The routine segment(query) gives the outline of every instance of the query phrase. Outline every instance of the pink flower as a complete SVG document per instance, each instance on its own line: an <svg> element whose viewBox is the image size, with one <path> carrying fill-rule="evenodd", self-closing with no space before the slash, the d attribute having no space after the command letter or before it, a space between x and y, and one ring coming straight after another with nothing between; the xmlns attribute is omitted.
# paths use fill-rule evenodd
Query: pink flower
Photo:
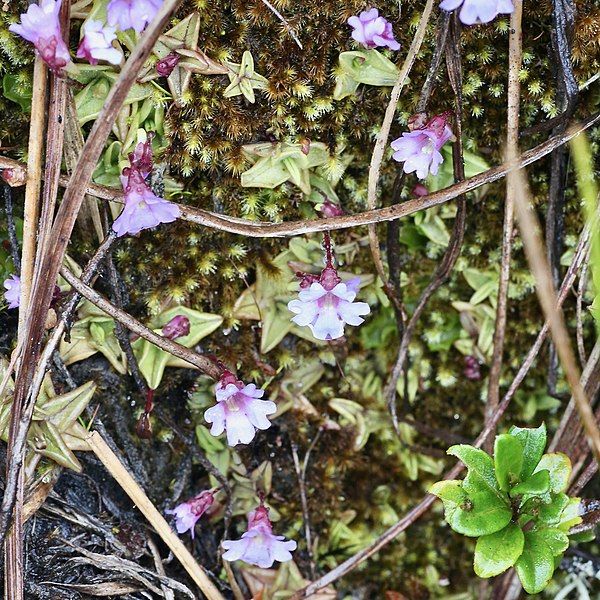
<svg viewBox="0 0 600 600"><path fill-rule="evenodd" d="M123 170L124 175L121 179L125 193L125 205L123 210L113 223L112 227L119 237L127 234L134 235L145 229L153 228L162 223L174 222L181 214L178 206L155 195L146 183L141 173L134 169L127 168Z"/></svg>
<svg viewBox="0 0 600 600"><path fill-rule="evenodd" d="M391 50L399 50L400 44L395 40L392 29L392 24L384 18L379 16L378 10L375 7L369 10L361 12L359 16L353 16L348 19L348 24L353 27L352 38L363 45L368 48L383 47L387 47Z"/></svg>
<svg viewBox="0 0 600 600"><path fill-rule="evenodd" d="M9 303L7 308L11 309L18 308L20 303L20 298L21 286L20 277L16 275L12 275L4 281L4 286L6 290L4 293L5 300Z"/></svg>
<svg viewBox="0 0 600 600"><path fill-rule="evenodd" d="M284 536L277 536L272 534L272 525L268 516L268 509L261 505L248 514L248 529L238 541L226 540L221 543L226 551L223 555L224 559L229 561L242 560L247 563L263 568L270 568L276 560L280 562L286 562L292 559L291 551L295 550L297 546L294 540L286 541Z"/></svg>
<svg viewBox="0 0 600 600"><path fill-rule="evenodd" d="M401 138L397 139L390 144L394 150L393 159L404 163L403 169L405 173L416 172L418 179L424 179L430 174L437 174L439 167L443 161L443 157L439 151L444 144L453 136L451 129L447 124L445 115L437 115L424 125L411 131L403 133Z"/></svg>
<svg viewBox="0 0 600 600"><path fill-rule="evenodd" d="M31 4L26 13L21 14L21 23L10 25L9 30L19 35L29 42L33 43L42 58L54 72L58 73L70 60L69 50L63 39L60 26L59 16L61 5L61 0L41 0L41 5Z"/></svg>
<svg viewBox="0 0 600 600"><path fill-rule="evenodd" d="M181 534L189 530L193 540L194 536L194 528L196 523L200 518L212 505L214 501L214 492L212 491L203 491L192 498L176 506L174 510L167 510L166 513L175 515L175 525L178 533Z"/></svg>
<svg viewBox="0 0 600 600"><path fill-rule="evenodd" d="M107 13L108 23L113 26L122 31L129 29L133 29L140 34L155 17L162 4L162 0L110 0L107 7Z"/></svg>
<svg viewBox="0 0 600 600"><path fill-rule="evenodd" d="M85 58L90 64L95 65L101 60L117 65L121 62L123 55L117 48L113 47L112 43L117 37L115 28L107 25L105 27L102 22L98 20L89 20L83 23L82 31L84 35L80 42L76 56L79 58Z"/></svg>
<svg viewBox="0 0 600 600"><path fill-rule="evenodd" d="M190 333L190 321L185 315L175 315L162 329L162 335L172 340L174 340L187 335Z"/></svg>
<svg viewBox="0 0 600 600"><path fill-rule="evenodd" d="M344 336L344 326L348 324L357 326L364 321L360 316L369 314L370 310L369 305L363 302L354 302L359 286L360 278L355 278L346 283L342 283L334 267L328 266L322 272L318 279L313 276L305 276L301 284L301 289L298 299L293 300L288 303L288 309L297 315L291 319L296 324L302 326L308 326L315 337L321 340L336 339Z"/></svg>
<svg viewBox="0 0 600 600"><path fill-rule="evenodd" d="M487 23L493 20L499 14L511 14L514 10L512 0L443 0L440 4L440 8L446 11L452 11L463 5L458 17L464 25L472 25L478 23Z"/></svg>
<svg viewBox="0 0 600 600"><path fill-rule="evenodd" d="M267 417L276 411L275 402L260 400L264 394L264 390L258 389L255 384L244 385L244 383L236 379L232 373L226 371L222 376L215 389L216 393L217 404L205 411L204 417L207 422L212 424L210 432L213 436L217 436L226 431L228 444L233 447L239 443L249 444L255 436L256 430L267 430L271 424Z"/></svg>

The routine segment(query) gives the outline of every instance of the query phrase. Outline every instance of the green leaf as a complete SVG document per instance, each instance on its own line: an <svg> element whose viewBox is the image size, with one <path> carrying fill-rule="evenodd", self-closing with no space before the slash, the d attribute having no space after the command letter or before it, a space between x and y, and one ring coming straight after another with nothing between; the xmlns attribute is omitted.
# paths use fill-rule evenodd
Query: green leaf
<svg viewBox="0 0 600 600"><path fill-rule="evenodd" d="M14 73L10 73L6 72L3 77L3 95L8 99L19 104L22 110L27 112L31 112L32 86L30 81L22 82L23 78Z"/></svg>
<svg viewBox="0 0 600 600"><path fill-rule="evenodd" d="M502 499L502 495L499 489L494 470L494 464L492 458L486 453L480 449L475 448L469 445L456 445L449 448L447 453L456 457L464 463L468 470L468 474L463 483L466 493L476 492L487 489Z"/></svg>
<svg viewBox="0 0 600 600"><path fill-rule="evenodd" d="M569 538L564 532L557 528L543 528L541 529L535 529L536 533L540 538L544 540L551 550L554 556L559 556L569 547Z"/></svg>
<svg viewBox="0 0 600 600"><path fill-rule="evenodd" d="M520 528L514 523L509 523L505 528L495 533L483 536L478 539L475 550L474 561L474 568L475 572L479 577L486 578L495 576L503 572L515 564L523 551L524 545L524 535Z"/></svg>
<svg viewBox="0 0 600 600"><path fill-rule="evenodd" d="M546 542L543 536L536 532L530 531L525 533L525 543L522 555L520 556L515 565L517 573L525 591L530 594L536 594L543 590L551 580L555 566L553 553L550 547Z"/></svg>
<svg viewBox="0 0 600 600"><path fill-rule="evenodd" d="M580 514L580 508L581 498L568 498L568 500L560 515L558 526L562 531L567 532L574 526L582 522L583 520Z"/></svg>
<svg viewBox="0 0 600 600"><path fill-rule="evenodd" d="M359 51L352 51L342 52L339 57L340 68L344 74L348 75L357 82L369 85L380 86L393 86L396 82L399 72L397 67L388 59L376 50L363 50Z"/></svg>
<svg viewBox="0 0 600 600"><path fill-rule="evenodd" d="M528 509L529 505L533 506L537 506L537 514L540 521L549 525L555 525L559 523L564 510L569 504L569 499L567 495L563 493L560 494L552 495L550 503L539 504L539 500L536 499L530 500L524 508L524 511Z"/></svg>
<svg viewBox="0 0 600 600"><path fill-rule="evenodd" d="M477 537L494 533L506 527L512 518L512 512L508 506L494 494L484 491L469 494L467 501L453 513L449 524L457 532L470 537Z"/></svg>
<svg viewBox="0 0 600 600"><path fill-rule="evenodd" d="M542 470L536 472L529 478L512 488L510 492L511 497L528 494L535 495L543 494L549 491L550 483L550 478L548 470Z"/></svg>
<svg viewBox="0 0 600 600"><path fill-rule="evenodd" d="M438 481L429 489L429 493L437 496L443 502L445 513L445 519L450 523L455 512L469 499L462 487L462 482L457 480Z"/></svg>
<svg viewBox="0 0 600 600"><path fill-rule="evenodd" d="M521 442L523 449L523 464L521 474L521 479L526 479L533 473L543 454L546 444L546 428L544 423L537 428L521 428L514 426L509 430L509 434L517 438Z"/></svg>
<svg viewBox="0 0 600 600"><path fill-rule="evenodd" d="M571 462L568 456L562 453L551 453L549 454L544 454L538 464L535 472L545 469L549 471L550 479L550 491L555 494L566 492L568 486L571 470Z"/></svg>
<svg viewBox="0 0 600 600"><path fill-rule="evenodd" d="M521 442L515 437L509 434L501 434L496 437L494 448L494 462L496 478L500 487L504 491L508 491L515 482L518 481L521 473L523 461L523 448Z"/></svg>

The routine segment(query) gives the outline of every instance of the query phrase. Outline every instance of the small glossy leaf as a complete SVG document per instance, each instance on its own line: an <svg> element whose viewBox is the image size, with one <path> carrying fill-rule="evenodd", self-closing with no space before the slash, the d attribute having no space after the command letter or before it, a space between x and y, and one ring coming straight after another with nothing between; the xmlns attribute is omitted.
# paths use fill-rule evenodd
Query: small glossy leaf
<svg viewBox="0 0 600 600"><path fill-rule="evenodd" d="M539 537L539 538L544 540L551 550L554 556L559 556L569 547L569 538L564 532L557 528L543 528L541 529L536 529L536 533Z"/></svg>
<svg viewBox="0 0 600 600"><path fill-rule="evenodd" d="M513 426L509 431L510 435L514 436L521 442L523 449L523 463L521 475L522 479L529 477L533 473L539 462L543 454L546 444L546 428L544 423L537 428L521 428Z"/></svg>
<svg viewBox="0 0 600 600"><path fill-rule="evenodd" d="M449 523L454 530L467 536L477 537L494 533L504 528L511 520L512 512L508 506L493 493L485 492L478 492L468 495L468 500L454 512Z"/></svg>
<svg viewBox="0 0 600 600"><path fill-rule="evenodd" d="M509 523L505 528L495 533L483 536L478 539L475 550L474 563L475 572L479 577L486 578L495 576L503 572L513 566L522 553L524 546L524 535L520 528L514 523Z"/></svg>
<svg viewBox="0 0 600 600"><path fill-rule="evenodd" d="M525 591L530 594L536 594L543 590L551 580L555 566L553 553L543 537L536 532L531 531L525 533L525 543L522 555L520 556L515 565L517 573Z"/></svg>
<svg viewBox="0 0 600 600"><path fill-rule="evenodd" d="M550 480L550 491L556 494L565 492L567 489L571 472L571 462L568 456L562 453L552 453L543 455L537 466L536 471L544 469L549 470Z"/></svg>
<svg viewBox="0 0 600 600"><path fill-rule="evenodd" d="M477 492L486 489L501 497L494 470L494 466L492 458L482 450L473 447L468 445L456 445L449 448L447 453L456 457L464 463L468 470L468 475L463 483L466 493Z"/></svg>
<svg viewBox="0 0 600 600"><path fill-rule="evenodd" d="M547 493L550 487L550 480L549 471L545 470L538 471L521 483L512 488L510 492L511 496L523 495L527 494L534 495Z"/></svg>
<svg viewBox="0 0 600 600"><path fill-rule="evenodd" d="M580 524L583 520L581 514L581 498L569 498L561 514L557 525L562 531L567 532L574 526Z"/></svg>
<svg viewBox="0 0 600 600"><path fill-rule="evenodd" d="M569 504L569 499L567 495L563 493L555 495L552 494L550 503L539 504L536 511L540 520L541 521L549 525L555 525L559 523L564 510ZM534 505L531 499L524 508L526 511L530 504Z"/></svg>
<svg viewBox="0 0 600 600"><path fill-rule="evenodd" d="M461 507L468 498L467 494L462 487L462 482L457 480L446 480L437 482L429 489L429 493L435 495L442 500L445 511L445 519L450 523L455 511Z"/></svg>
<svg viewBox="0 0 600 600"><path fill-rule="evenodd" d="M508 491L513 484L519 479L521 472L523 460L523 448L521 443L517 438L507 434L503 434L496 437L494 448L494 463L496 478L500 488L504 491Z"/></svg>

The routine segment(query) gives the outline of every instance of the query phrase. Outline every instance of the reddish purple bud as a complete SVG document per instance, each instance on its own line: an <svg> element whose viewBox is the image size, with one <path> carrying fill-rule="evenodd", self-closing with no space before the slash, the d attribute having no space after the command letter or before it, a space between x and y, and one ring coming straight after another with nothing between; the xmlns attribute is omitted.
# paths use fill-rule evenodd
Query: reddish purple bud
<svg viewBox="0 0 600 600"><path fill-rule="evenodd" d="M168 77L180 61L180 55L174 52L172 52L164 58L160 60L156 63L156 70L159 75L163 77Z"/></svg>
<svg viewBox="0 0 600 600"><path fill-rule="evenodd" d="M429 193L427 189L423 184L417 183L414 187L412 191L412 195L418 197L420 197L428 195Z"/></svg>
<svg viewBox="0 0 600 600"><path fill-rule="evenodd" d="M152 428L150 420L150 416L148 412L144 412L140 417L136 425L136 432L138 436L143 439L152 439Z"/></svg>
<svg viewBox="0 0 600 600"><path fill-rule="evenodd" d="M325 200L322 204L318 205L317 208L323 215L323 216L328 218L333 217L338 217L343 215L344 213L343 209L337 204L334 203L329 200Z"/></svg>
<svg viewBox="0 0 600 600"><path fill-rule="evenodd" d="M324 289L328 291L332 290L341 280L335 268L331 267L326 267L322 272L320 278L320 282Z"/></svg>
<svg viewBox="0 0 600 600"><path fill-rule="evenodd" d="M187 335L190 333L190 321L185 315L175 315L162 329L162 334L169 339L174 340Z"/></svg>
<svg viewBox="0 0 600 600"><path fill-rule="evenodd" d="M310 151L311 141L311 140L307 138L303 138L301 141L301 151L304 155L308 155Z"/></svg>
<svg viewBox="0 0 600 600"><path fill-rule="evenodd" d="M409 131L413 131L417 129L422 129L426 125L427 121L427 113L423 112L418 113L414 114L408 119L408 127Z"/></svg>
<svg viewBox="0 0 600 600"><path fill-rule="evenodd" d="M480 365L477 359L473 356L466 356L464 360L465 366L463 372L464 376L468 379L472 381L477 381L481 379Z"/></svg>
<svg viewBox="0 0 600 600"><path fill-rule="evenodd" d="M17 187L25 185L26 179L26 171L23 167L19 167L9 168L2 170L1 175L2 179L11 187Z"/></svg>
<svg viewBox="0 0 600 600"><path fill-rule="evenodd" d="M131 171L138 171L145 180L149 176L152 171L153 165L152 144L152 140L154 136L154 132L148 132L146 142L139 142L133 152L129 154L129 158ZM125 169L123 173L125 176Z"/></svg>

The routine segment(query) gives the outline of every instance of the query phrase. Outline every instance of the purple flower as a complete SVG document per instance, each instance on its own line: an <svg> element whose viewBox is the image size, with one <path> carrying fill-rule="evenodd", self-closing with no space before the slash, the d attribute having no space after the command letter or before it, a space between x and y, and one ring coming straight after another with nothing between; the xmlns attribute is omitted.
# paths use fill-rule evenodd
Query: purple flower
<svg viewBox="0 0 600 600"><path fill-rule="evenodd" d="M369 10L361 12L359 16L353 16L348 19L348 24L353 27L352 38L363 45L368 48L387 47L391 50L399 50L400 44L395 40L392 29L392 24L384 18L379 16L378 10L375 7Z"/></svg>
<svg viewBox="0 0 600 600"><path fill-rule="evenodd" d="M224 559L229 561L242 560L247 563L263 568L270 568L276 560L280 562L286 562L292 559L291 551L295 550L297 546L294 540L286 541L284 536L277 536L272 534L272 525L268 516L268 509L262 505L247 514L248 526L247 530L238 541L226 540L221 543L226 551L223 555Z"/></svg>
<svg viewBox="0 0 600 600"><path fill-rule="evenodd" d="M11 309L18 308L20 303L20 298L21 286L20 277L16 275L12 275L4 281L4 286L6 291L4 293L5 300L9 303L7 308Z"/></svg>
<svg viewBox="0 0 600 600"><path fill-rule="evenodd" d="M207 422L212 424L210 432L213 436L217 436L226 431L228 444L233 447L239 443L249 444L254 437L257 429L264 430L268 429L271 424L267 417L276 411L275 402L260 400L264 394L264 390L258 389L255 384L244 385L244 383L236 379L232 373L226 371L222 376L216 387L216 394L217 404L205 411L204 417Z"/></svg>
<svg viewBox="0 0 600 600"><path fill-rule="evenodd" d="M403 169L405 173L416 172L418 179L424 179L430 174L437 174L439 167L443 161L443 157L439 151L444 144L453 136L451 129L447 124L445 115L437 115L423 126L408 132L404 132L401 137L392 142L391 145L394 150L393 159L404 163Z"/></svg>
<svg viewBox="0 0 600 600"><path fill-rule="evenodd" d="M162 329L162 335L172 340L174 340L187 335L190 333L190 321L185 315L175 315Z"/></svg>
<svg viewBox="0 0 600 600"><path fill-rule="evenodd" d="M107 13L108 23L113 26L122 31L133 28L138 34L145 29L149 22L153 20L162 4L162 0L110 0L107 7Z"/></svg>
<svg viewBox="0 0 600 600"><path fill-rule="evenodd" d="M189 530L193 540L194 536L194 528L196 523L200 518L212 505L214 501L214 492L212 491L203 491L192 498L176 506L174 510L167 510L166 513L175 515L175 525L178 533L181 534Z"/></svg>
<svg viewBox="0 0 600 600"><path fill-rule="evenodd" d="M80 42L76 56L79 58L85 58L90 64L95 65L101 60L117 65L121 62L123 55L117 48L113 47L112 43L117 37L115 28L107 25L105 27L102 22L98 20L89 20L84 23L82 29L84 35Z"/></svg>
<svg viewBox="0 0 600 600"><path fill-rule="evenodd" d="M42 58L54 72L58 73L70 60L69 50L63 39L60 26L59 16L61 5L61 0L41 0L41 5L31 4L26 13L21 14L21 23L10 25L9 30L19 35L29 42L33 43Z"/></svg>
<svg viewBox="0 0 600 600"><path fill-rule="evenodd" d="M313 276L306 276L301 283L301 289L298 299L293 300L288 303L288 309L296 315L291 320L298 325L309 327L315 338L322 340L336 339L344 336L344 326L348 324L357 326L364 321L360 316L369 314L370 310L369 305L363 302L354 302L359 286L360 278L355 278L346 283L342 283L334 267L327 266L322 272L318 280Z"/></svg>
<svg viewBox="0 0 600 600"><path fill-rule="evenodd" d="M464 359L465 366L463 372L466 378L472 381L477 381L481 379L480 365L476 357L472 356L466 356Z"/></svg>
<svg viewBox="0 0 600 600"><path fill-rule="evenodd" d="M512 0L443 0L440 4L440 8L446 11L452 11L463 5L458 17L464 25L472 25L478 23L487 23L493 20L499 14L511 14L514 10Z"/></svg>
<svg viewBox="0 0 600 600"><path fill-rule="evenodd" d="M162 223L174 222L180 215L180 210L178 206L155 195L146 183L141 173L134 169L125 168L123 172L125 176L121 178L125 193L125 205L123 210L113 223L112 227L119 237L127 234L134 235L145 229L152 228Z"/></svg>

